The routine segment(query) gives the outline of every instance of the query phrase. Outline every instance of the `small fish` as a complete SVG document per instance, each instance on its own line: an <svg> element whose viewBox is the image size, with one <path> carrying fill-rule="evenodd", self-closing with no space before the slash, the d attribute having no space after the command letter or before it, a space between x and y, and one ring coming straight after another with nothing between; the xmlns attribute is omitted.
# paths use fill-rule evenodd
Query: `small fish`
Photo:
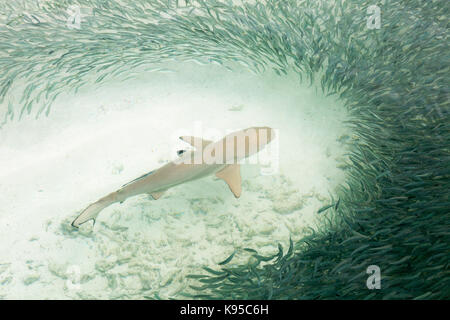
<svg viewBox="0 0 450 320"><path fill-rule="evenodd" d="M227 274L227 272L221 271L217 271L205 266L202 268L209 273L219 276L224 276L222 275Z"/></svg>
<svg viewBox="0 0 450 320"><path fill-rule="evenodd" d="M224 265L230 262L233 258L236 252L236 251L234 252L227 258L223 261L218 263L218 265Z"/></svg>
<svg viewBox="0 0 450 320"><path fill-rule="evenodd" d="M323 212L336 205L334 204L329 204L331 205L327 205L321 208L317 211L318 214Z"/></svg>
<svg viewBox="0 0 450 320"><path fill-rule="evenodd" d="M337 210L338 210L338 209L340 202L341 198L340 200L340 197L334 206L334 209Z"/></svg>

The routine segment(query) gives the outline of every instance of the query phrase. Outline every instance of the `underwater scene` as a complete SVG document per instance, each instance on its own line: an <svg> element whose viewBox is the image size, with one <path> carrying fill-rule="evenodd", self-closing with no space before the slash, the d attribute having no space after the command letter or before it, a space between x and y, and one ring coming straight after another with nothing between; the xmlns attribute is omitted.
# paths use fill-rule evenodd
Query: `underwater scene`
<svg viewBox="0 0 450 320"><path fill-rule="evenodd" d="M450 299L450 228L449 1L349 0L0 0L0 299L256 299Z"/></svg>

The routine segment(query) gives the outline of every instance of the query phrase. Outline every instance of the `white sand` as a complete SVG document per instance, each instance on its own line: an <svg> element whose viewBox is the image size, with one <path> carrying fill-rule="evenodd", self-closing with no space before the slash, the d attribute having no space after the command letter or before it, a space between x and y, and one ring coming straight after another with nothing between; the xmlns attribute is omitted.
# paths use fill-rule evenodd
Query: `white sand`
<svg viewBox="0 0 450 320"><path fill-rule="evenodd" d="M305 234L307 226L315 226L318 208L327 203L331 191L344 180L344 172L336 167L346 149L337 139L348 133L342 123L346 118L345 109L330 97L325 99L318 89L299 84L295 74L279 77L269 72L263 75L255 75L246 71L230 72L219 66L179 65L164 66L177 71L172 73L151 73L133 80L108 82L99 87L82 88L77 95L67 94L58 97L48 118L27 117L21 121L9 122L0 132L0 298L21 299L137 298L157 294L162 298L177 298L190 282L184 275L191 273L201 273L201 266L214 266L238 248L251 247L265 254L275 254L277 241L287 250L290 235L295 241ZM263 125L279 129L279 171L272 175L261 175L259 165L242 165L243 191L240 199L235 199L224 182L210 177L173 188L157 201L143 195L128 199L125 203L111 206L101 213L94 228L89 222L77 230L69 226L79 211L94 201L140 175L156 168L175 157L176 137L182 134L192 134L195 123L202 125L206 139L227 130ZM238 252L232 262L245 262L248 257Z"/></svg>

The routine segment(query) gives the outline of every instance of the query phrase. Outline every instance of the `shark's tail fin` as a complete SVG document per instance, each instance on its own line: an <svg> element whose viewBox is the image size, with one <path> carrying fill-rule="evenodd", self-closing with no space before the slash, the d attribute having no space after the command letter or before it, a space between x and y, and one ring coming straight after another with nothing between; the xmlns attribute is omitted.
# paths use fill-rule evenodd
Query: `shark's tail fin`
<svg viewBox="0 0 450 320"><path fill-rule="evenodd" d="M82 212L72 223L72 227L73 226L77 228L82 224L90 220L94 220L94 224L96 218L101 211L110 205L118 201L117 200L116 192L113 193L91 204L85 209Z"/></svg>

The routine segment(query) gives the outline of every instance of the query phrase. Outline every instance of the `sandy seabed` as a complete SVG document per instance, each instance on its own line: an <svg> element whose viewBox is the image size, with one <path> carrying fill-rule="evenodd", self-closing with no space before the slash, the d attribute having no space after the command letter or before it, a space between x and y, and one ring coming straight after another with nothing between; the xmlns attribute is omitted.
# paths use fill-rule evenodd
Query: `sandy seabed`
<svg viewBox="0 0 450 320"><path fill-rule="evenodd" d="M124 299L148 297L163 298L182 298L179 293L189 291L190 280L185 278L187 274L202 273L201 266L213 267L238 249L231 263L244 262L249 258L240 248L253 248L264 254L277 253L277 242L287 249L289 239L298 240L319 224L317 210L329 202L332 192L345 178L345 151L353 136L343 123L347 118L345 108L332 97L325 97L317 87L300 84L294 73L281 77L269 71L259 76L238 68L233 73L223 67L176 63L126 81L110 80L97 87L82 88L77 94L68 93L58 97L49 116L36 119L32 116L6 124L0 131L0 299ZM273 174L261 174L261 165L243 164L241 170L243 185L242 197L236 199L222 180L210 177L172 188L156 201L147 195L136 196L121 204L115 204L102 211L94 227L89 222L77 230L69 224L84 207L127 182L174 159L177 148L187 147L176 137L182 134L191 135L200 126L203 130L203 137L212 140L219 138L218 133L255 126L269 126L278 130L277 150L278 168Z"/></svg>

